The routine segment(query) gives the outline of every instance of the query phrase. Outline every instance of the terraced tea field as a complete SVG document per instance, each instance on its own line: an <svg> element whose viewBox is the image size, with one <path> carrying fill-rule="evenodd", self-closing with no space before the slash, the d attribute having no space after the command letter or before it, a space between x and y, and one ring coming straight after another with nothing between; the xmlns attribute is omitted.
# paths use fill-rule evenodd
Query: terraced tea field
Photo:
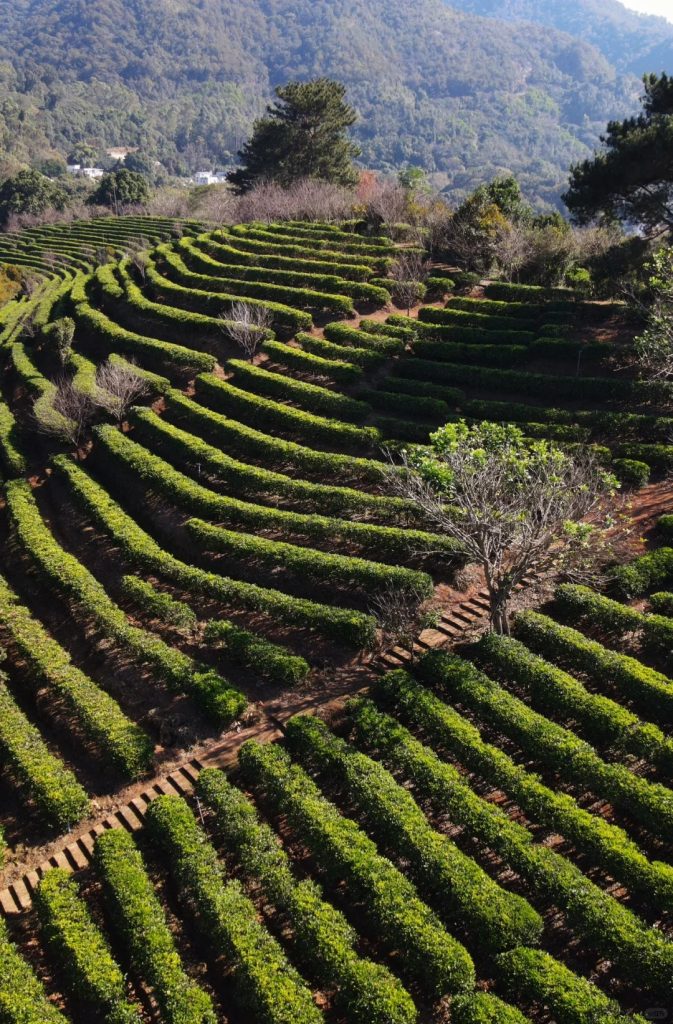
<svg viewBox="0 0 673 1024"><path fill-rule="evenodd" d="M379 637L375 596L395 591L442 606L458 591L466 560L456 545L433 534L411 504L390 494L395 452L454 418L518 423L526 435L594 449L627 482L661 478L671 468L673 423L621 366L633 333L619 305L583 301L571 293L492 284L465 297L439 276L430 279L427 305L406 316L391 305L393 242L358 234L353 224L249 224L210 232L197 225L123 218L11 235L0 259L33 259L43 281L31 296L1 309L0 463L5 480L0 521L0 645L6 652L0 680L0 815L7 849L0 890L0 1021L229 1022L404 1024L408 1022L614 1024L658 1007L673 1013L673 779L672 718L673 550L664 543L673 528L664 515L651 553L616 571L610 597L576 586L561 587L550 605L518 615L512 638L460 639L388 674L373 656ZM73 413L58 403L64 374L73 392L90 400L89 419L73 445L34 427ZM130 412L101 397L100 365L125 368L144 388ZM256 357L247 360L234 340L236 303L267 311ZM75 321L74 343L62 368L56 346L65 316ZM293 708L323 705L324 716L292 715Z"/></svg>

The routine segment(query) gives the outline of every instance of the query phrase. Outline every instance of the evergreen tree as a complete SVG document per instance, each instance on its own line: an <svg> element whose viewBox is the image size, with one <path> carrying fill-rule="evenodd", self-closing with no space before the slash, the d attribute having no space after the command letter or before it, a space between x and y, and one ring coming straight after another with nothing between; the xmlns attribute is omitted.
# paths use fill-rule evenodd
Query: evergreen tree
<svg viewBox="0 0 673 1024"><path fill-rule="evenodd" d="M150 197L150 189L146 178L142 174L123 168L107 174L102 177L98 186L88 199L88 204L107 206L113 209L126 206L146 203Z"/></svg>
<svg viewBox="0 0 673 1024"><path fill-rule="evenodd" d="M587 223L598 217L611 221L617 220L641 225L647 234L654 236L673 229L673 76L651 74L644 77L645 92L642 98L643 112L637 117L610 123L602 140L605 148L593 158L572 167L569 189L563 197L575 220L580 223Z"/></svg>
<svg viewBox="0 0 673 1024"><path fill-rule="evenodd" d="M11 178L6 179L0 188L0 220L4 223L12 213L40 214L51 208L61 210L67 205L68 195L59 185L35 170L22 170Z"/></svg>
<svg viewBox="0 0 673 1024"><path fill-rule="evenodd" d="M238 194L243 194L262 181L273 181L285 187L302 178L313 178L348 187L356 185L358 174L352 163L361 151L347 138L347 131L358 119L354 109L345 102L346 88L341 84L324 77L307 82L292 82L276 88L277 101L267 108L267 116L256 122L250 139L239 154L243 166L227 176Z"/></svg>

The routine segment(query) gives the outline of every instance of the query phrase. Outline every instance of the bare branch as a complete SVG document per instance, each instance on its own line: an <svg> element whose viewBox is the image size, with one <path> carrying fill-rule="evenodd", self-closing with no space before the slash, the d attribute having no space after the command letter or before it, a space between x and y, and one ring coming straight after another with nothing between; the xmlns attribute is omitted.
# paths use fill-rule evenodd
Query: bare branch
<svg viewBox="0 0 673 1024"><path fill-rule="evenodd" d="M251 305L243 301L233 303L228 313L220 314L221 325L224 333L240 347L248 359L252 360L266 336L272 320L271 312L264 306Z"/></svg>
<svg viewBox="0 0 673 1024"><path fill-rule="evenodd" d="M113 363L107 361L98 367L96 373L96 387L94 399L96 405L112 415L119 424L124 421L130 408L141 398L148 394L149 388L145 379L134 370L132 365Z"/></svg>

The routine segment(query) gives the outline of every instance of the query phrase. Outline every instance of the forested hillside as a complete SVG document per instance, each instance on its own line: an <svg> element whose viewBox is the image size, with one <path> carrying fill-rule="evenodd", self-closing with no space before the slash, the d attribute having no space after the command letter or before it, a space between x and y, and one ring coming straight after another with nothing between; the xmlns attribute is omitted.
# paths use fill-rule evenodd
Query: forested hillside
<svg viewBox="0 0 673 1024"><path fill-rule="evenodd" d="M96 145L137 145L163 161L170 172L186 172L202 165L229 164L275 85L294 77L333 76L344 82L361 118L356 132L365 165L391 170L407 163L423 165L458 192L506 168L519 174L530 195L553 199L561 190L569 163L590 154L607 119L635 111L640 85L628 62L665 43L665 21L626 17L623 35L595 4L583 4L582 34L597 44L610 37L603 56L594 47L553 28L542 4L538 26L476 15L493 13L485 2L447 4L441 0L307 2L303 0L201 0L199 4L164 0L149 5L130 0L2 0L0 142L3 152L19 160L38 158L85 140ZM528 4L508 4L499 13L508 18L519 12L532 18ZM552 23L576 32L578 26L556 19Z"/></svg>

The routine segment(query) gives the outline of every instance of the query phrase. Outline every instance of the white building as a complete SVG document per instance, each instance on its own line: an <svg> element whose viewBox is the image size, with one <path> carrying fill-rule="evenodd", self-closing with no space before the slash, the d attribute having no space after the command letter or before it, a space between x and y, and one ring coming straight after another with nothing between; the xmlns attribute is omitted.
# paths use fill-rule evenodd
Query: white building
<svg viewBox="0 0 673 1024"><path fill-rule="evenodd" d="M102 178L105 172L102 168L94 167L86 167L81 169L79 172L80 176L92 179L98 179Z"/></svg>

